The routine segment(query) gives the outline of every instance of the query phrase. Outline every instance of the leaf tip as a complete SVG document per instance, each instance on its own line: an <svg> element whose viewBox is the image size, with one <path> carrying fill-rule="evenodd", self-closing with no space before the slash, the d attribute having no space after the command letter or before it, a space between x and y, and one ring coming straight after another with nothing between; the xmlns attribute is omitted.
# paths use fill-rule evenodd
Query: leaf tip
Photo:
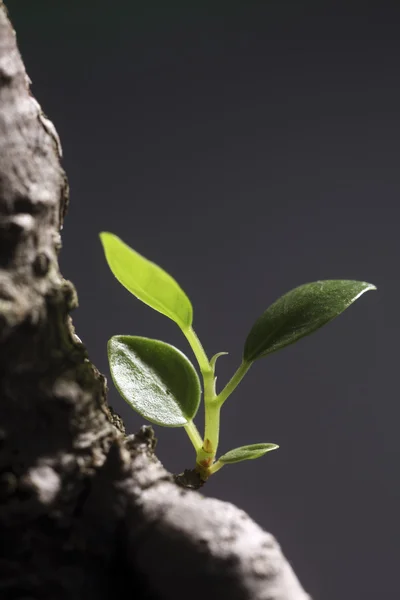
<svg viewBox="0 0 400 600"><path fill-rule="evenodd" d="M354 302L359 298L365 293L369 291L375 291L378 289L377 288L374 284L366 282L362 282L363 287L362 288L357 295L353 298L352 302Z"/></svg>
<svg viewBox="0 0 400 600"><path fill-rule="evenodd" d="M116 238L116 237L113 233L106 231L102 231L99 233L99 237L103 245L104 246L107 241L112 238Z"/></svg>

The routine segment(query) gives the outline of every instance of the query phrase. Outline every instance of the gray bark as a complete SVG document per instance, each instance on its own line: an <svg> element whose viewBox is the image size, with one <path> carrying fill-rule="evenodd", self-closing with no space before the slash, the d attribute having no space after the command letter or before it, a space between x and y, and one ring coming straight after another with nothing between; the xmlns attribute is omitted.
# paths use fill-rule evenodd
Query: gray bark
<svg viewBox="0 0 400 600"><path fill-rule="evenodd" d="M254 523L245 513L228 503L202 497L198 492L180 488L154 455L154 440L151 428L144 428L136 436L126 436L121 421L106 404L106 380L89 361L85 348L75 334L69 314L77 302L74 287L60 275L57 258L60 247L60 232L68 203L67 179L60 165L60 145L55 129L29 91L29 83L4 6L0 0L0 540L0 597L4 600L27 599L87 600L115 599L121 594L138 599L155 599L306 600L306 595L274 538Z"/></svg>

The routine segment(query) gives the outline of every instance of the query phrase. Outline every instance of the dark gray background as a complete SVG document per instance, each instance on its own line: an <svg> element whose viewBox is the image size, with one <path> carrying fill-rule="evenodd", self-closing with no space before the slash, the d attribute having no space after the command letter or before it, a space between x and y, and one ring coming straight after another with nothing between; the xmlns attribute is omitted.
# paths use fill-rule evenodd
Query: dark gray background
<svg viewBox="0 0 400 600"><path fill-rule="evenodd" d="M105 344L113 333L137 334L165 340L191 353L175 324L135 300L113 279L103 257L97 233L106 228L175 275L194 303L196 329L210 355L222 349L231 353L218 362L219 383L225 382L240 362L242 344L251 325L269 303L297 284L322 278L353 278L374 282L380 290L366 295L336 321L294 346L256 364L223 410L221 450L262 440L280 443L280 450L257 461L226 467L205 486L204 493L237 503L278 538L306 589L318 600L398 598L399 526L399 421L398 372L399 253L400 5L377 2L227 2L7 0L36 96L60 133L71 187L71 206L64 230L63 273L77 285L81 304L73 319L94 363L109 376ZM158 452L166 467L176 472L193 465L193 450L183 430L158 430ZM136 431L143 422L110 387L110 402L124 418L129 433Z"/></svg>

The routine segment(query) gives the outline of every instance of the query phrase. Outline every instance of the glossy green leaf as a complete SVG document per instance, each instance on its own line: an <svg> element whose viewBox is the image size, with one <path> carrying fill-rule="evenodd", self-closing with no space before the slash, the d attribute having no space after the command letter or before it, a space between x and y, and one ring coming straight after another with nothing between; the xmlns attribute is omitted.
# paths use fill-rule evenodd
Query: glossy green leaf
<svg viewBox="0 0 400 600"><path fill-rule="evenodd" d="M246 460L252 460L258 458L271 451L280 447L276 444L268 443L261 443L259 444L254 444L237 448L230 451L225 454L219 458L219 462L226 464L234 463L239 462Z"/></svg>
<svg viewBox="0 0 400 600"><path fill-rule="evenodd" d="M132 249L113 233L103 232L100 235L108 264L113 274L121 284L140 300L173 320L185 331L192 325L193 315L192 306L189 299L179 285L167 272Z"/></svg>
<svg viewBox="0 0 400 600"><path fill-rule="evenodd" d="M376 289L374 285L365 282L342 280L324 280L303 285L292 290L280 298L266 310L256 322L250 332L245 343L244 358L245 362L251 362L261 357L279 350L310 334L340 314L366 291Z"/></svg>
<svg viewBox="0 0 400 600"><path fill-rule="evenodd" d="M199 406L201 391L198 375L188 358L179 350L164 342L141 337L129 336L114 336L108 342L108 353L112 378L121 396L142 416L153 423L168 427L177 427L185 425L194 418Z"/></svg>

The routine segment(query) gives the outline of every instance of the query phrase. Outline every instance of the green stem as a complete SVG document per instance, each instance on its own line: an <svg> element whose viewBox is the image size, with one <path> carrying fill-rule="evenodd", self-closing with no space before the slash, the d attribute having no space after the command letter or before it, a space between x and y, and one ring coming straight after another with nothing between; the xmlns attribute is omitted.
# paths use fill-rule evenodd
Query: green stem
<svg viewBox="0 0 400 600"><path fill-rule="evenodd" d="M208 359L203 347L200 341L192 327L182 331L189 343L196 357L202 374L204 390L205 418L205 431L204 442L196 434L195 441L191 438L195 446L197 454L197 462L203 470L213 463L218 443L219 433L219 417L220 409L215 403L215 381L214 370ZM192 427L185 426L189 437L193 434ZM199 447L195 445L200 441Z"/></svg>
<svg viewBox="0 0 400 600"><path fill-rule="evenodd" d="M195 448L197 454L196 461L199 469L205 479L211 474L219 470L224 465L218 461L214 463L219 441L220 419L220 413L222 405L228 397L235 389L249 369L252 363L244 362L243 361L231 379L220 393L216 396L215 385L215 376L214 371L217 355L213 358L211 364L208 359L203 347L193 328L191 327L183 331L197 359L202 375L204 387L205 421L204 444L201 439L200 435L193 422L189 423L184 427Z"/></svg>
<svg viewBox="0 0 400 600"><path fill-rule="evenodd" d="M216 379L213 371L209 371L205 373L202 373L203 377L204 391L204 401L206 406L211 402L215 400L216 396L215 387L215 383Z"/></svg>
<svg viewBox="0 0 400 600"><path fill-rule="evenodd" d="M218 460L210 467L208 471L209 475L213 474L219 470L223 467L225 463L223 463Z"/></svg>
<svg viewBox="0 0 400 600"><path fill-rule="evenodd" d="M215 458L219 441L220 417L221 408L224 402L235 389L250 368L251 364L243 361L231 379L220 393L216 397L215 392L215 380L214 373L208 374L204 377L205 393L205 428L204 443L202 448L197 454L197 462L205 472L207 477L221 468L224 465L218 461L213 465Z"/></svg>
<svg viewBox="0 0 400 600"><path fill-rule="evenodd" d="M203 445L203 441L197 428L193 421L189 421L184 427L185 430L197 453L200 451Z"/></svg>
<svg viewBox="0 0 400 600"><path fill-rule="evenodd" d="M192 327L187 328L189 329L182 330L192 349L195 355L199 365L201 371L203 375L209 372L212 372L212 368L202 345L200 341Z"/></svg>
<svg viewBox="0 0 400 600"><path fill-rule="evenodd" d="M217 451L219 440L220 418L220 406L214 401L213 401L206 404L205 424L204 441L204 449L208 454L213 454L213 459Z"/></svg>
<svg viewBox="0 0 400 600"><path fill-rule="evenodd" d="M205 426L204 443L199 452L198 450L196 461L202 467L208 469L214 461L218 446L219 440L220 418L220 411L221 407L213 400L213 401L205 403Z"/></svg>
<svg viewBox="0 0 400 600"><path fill-rule="evenodd" d="M242 362L241 364L230 380L223 389L216 397L216 402L220 407L224 403L227 398L231 395L245 375L249 369L252 363L246 362Z"/></svg>

